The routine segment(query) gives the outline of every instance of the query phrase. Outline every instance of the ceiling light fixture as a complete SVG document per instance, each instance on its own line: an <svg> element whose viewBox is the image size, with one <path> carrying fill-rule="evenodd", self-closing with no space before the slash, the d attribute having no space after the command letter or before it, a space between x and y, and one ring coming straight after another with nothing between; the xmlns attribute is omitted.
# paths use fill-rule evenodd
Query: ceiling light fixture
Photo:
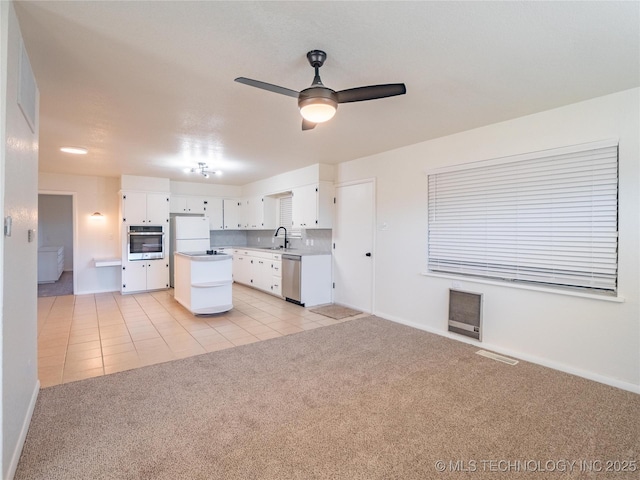
<svg viewBox="0 0 640 480"><path fill-rule="evenodd" d="M337 109L337 102L330 98L317 97L315 98L309 98L300 100L299 103L300 112L303 118L312 123L322 123L327 121L334 117Z"/></svg>
<svg viewBox="0 0 640 480"><path fill-rule="evenodd" d="M63 147L59 149L61 150L60 151L67 153L74 154L83 155L88 153L88 149L81 147Z"/></svg>
<svg viewBox="0 0 640 480"><path fill-rule="evenodd" d="M205 177L205 178L209 178L212 175L220 175L223 173L220 171L212 171L208 170L207 171L208 165L202 162L198 162L198 167L194 167L190 169L188 169L184 170L190 173L197 173Z"/></svg>

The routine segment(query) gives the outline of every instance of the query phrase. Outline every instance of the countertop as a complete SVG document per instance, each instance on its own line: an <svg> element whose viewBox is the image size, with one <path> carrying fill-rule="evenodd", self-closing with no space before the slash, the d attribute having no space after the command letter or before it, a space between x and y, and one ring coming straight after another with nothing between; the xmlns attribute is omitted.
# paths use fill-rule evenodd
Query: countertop
<svg viewBox="0 0 640 480"><path fill-rule="evenodd" d="M231 259L231 255L226 253L219 253L209 254L203 251L199 251L195 252L175 252L174 255L182 256L187 257L194 261L223 261L229 259Z"/></svg>
<svg viewBox="0 0 640 480"><path fill-rule="evenodd" d="M281 248L268 248L252 246L243 246L239 247L231 247L235 250L250 250L271 253L276 253L299 256L322 255L331 255L331 252L322 251L305 249L293 249L289 248L285 249ZM226 252L229 249L225 249Z"/></svg>

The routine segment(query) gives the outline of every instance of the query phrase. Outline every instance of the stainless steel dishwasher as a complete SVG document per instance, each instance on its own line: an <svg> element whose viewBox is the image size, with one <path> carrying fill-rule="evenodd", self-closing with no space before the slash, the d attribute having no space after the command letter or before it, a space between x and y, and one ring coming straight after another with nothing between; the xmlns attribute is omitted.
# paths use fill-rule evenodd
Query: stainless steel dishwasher
<svg viewBox="0 0 640 480"><path fill-rule="evenodd" d="M292 255L282 254L282 294L287 301L301 305L301 257L296 255Z"/></svg>

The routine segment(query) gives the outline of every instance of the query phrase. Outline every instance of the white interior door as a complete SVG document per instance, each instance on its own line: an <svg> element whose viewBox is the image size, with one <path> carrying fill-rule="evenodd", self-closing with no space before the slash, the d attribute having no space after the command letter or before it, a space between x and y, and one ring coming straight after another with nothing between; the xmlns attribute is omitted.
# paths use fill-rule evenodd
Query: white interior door
<svg viewBox="0 0 640 480"><path fill-rule="evenodd" d="M334 303L343 305L369 313L373 312L373 273L374 219L375 215L374 202L374 185L373 180L361 183L344 185L336 187L336 199L335 222L333 232L333 239L335 247L333 251L334 266L333 271L335 287L334 292Z"/></svg>

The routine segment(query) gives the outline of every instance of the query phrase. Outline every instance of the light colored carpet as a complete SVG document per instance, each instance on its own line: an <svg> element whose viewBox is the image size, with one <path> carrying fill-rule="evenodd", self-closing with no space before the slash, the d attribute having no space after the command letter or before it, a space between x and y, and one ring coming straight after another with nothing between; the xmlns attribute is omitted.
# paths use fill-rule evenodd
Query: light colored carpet
<svg viewBox="0 0 640 480"><path fill-rule="evenodd" d="M358 315L362 312L346 307L338 305L333 304L329 304L311 309L312 312L334 319L338 320L352 316Z"/></svg>
<svg viewBox="0 0 640 480"><path fill-rule="evenodd" d="M586 478L637 479L637 472L587 474L576 464L560 473L549 470L561 467L561 461L611 462L640 460L640 396L524 362L511 366L475 354L471 346L371 316L293 335L149 367L43 389L40 393L15 480L131 479L176 480L396 479L409 480L441 479ZM512 462L509 472L495 472L506 466L497 462Z"/></svg>
<svg viewBox="0 0 640 480"><path fill-rule="evenodd" d="M67 295L73 295L73 271L64 271L56 282L48 283L38 284L38 297L60 296Z"/></svg>

